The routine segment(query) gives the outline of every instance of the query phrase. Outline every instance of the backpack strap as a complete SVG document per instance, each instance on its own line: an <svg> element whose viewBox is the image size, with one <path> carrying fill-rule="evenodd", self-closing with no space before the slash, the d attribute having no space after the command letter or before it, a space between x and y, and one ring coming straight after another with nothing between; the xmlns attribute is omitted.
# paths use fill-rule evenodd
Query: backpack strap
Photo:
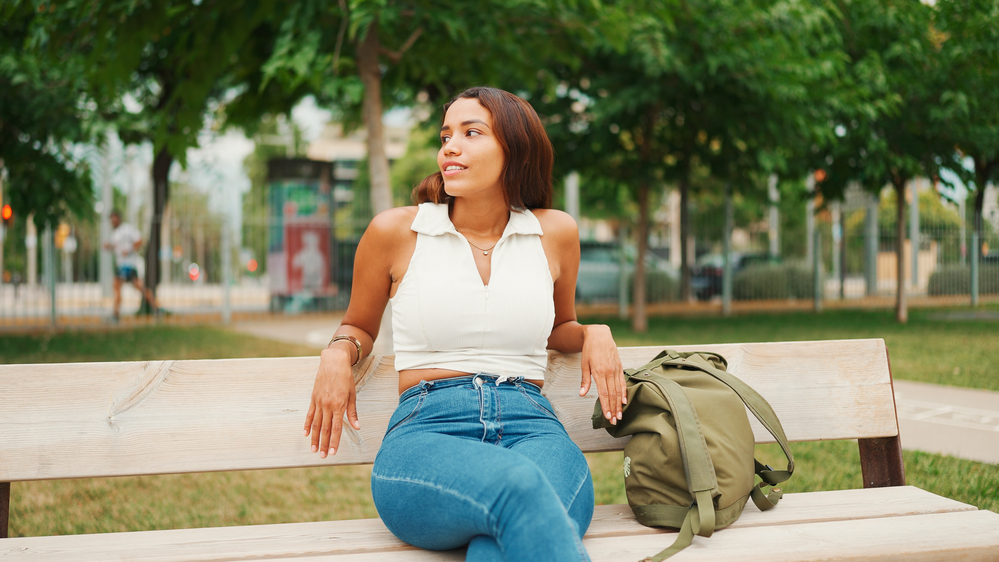
<svg viewBox="0 0 999 562"><path fill-rule="evenodd" d="M715 511L713 498L719 493L713 464L702 433L695 409L679 384L650 370L644 370L629 376L634 379L651 383L658 389L669 404L675 420L681 454L689 491L694 501L684 521L691 520L689 526L693 534L710 537L715 527Z"/></svg>
<svg viewBox="0 0 999 562"><path fill-rule="evenodd" d="M666 350L654 361L659 361L659 365L668 365L684 368L701 370L711 375L731 388L740 398L757 419L778 442L788 462L786 470L775 470L758 462L756 464L756 472L766 484L772 486L788 480L794 472L794 460L785 434L779 420L769 403L754 389L728 372L715 367L697 353L685 354L686 357L672 350ZM773 499L775 504L779 496ZM705 353L702 355L718 355Z"/></svg>

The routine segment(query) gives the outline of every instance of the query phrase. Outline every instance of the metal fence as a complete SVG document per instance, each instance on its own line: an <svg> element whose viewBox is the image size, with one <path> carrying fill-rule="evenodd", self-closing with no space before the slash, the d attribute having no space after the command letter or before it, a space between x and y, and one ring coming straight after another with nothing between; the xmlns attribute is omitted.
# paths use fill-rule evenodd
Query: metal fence
<svg viewBox="0 0 999 562"><path fill-rule="evenodd" d="M879 200L854 192L844 202L825 203L787 197L771 206L735 200L729 247L731 270L727 280L724 260L725 206L701 201L693 204L689 250L692 257L691 302L721 304L729 286L731 302L784 306L822 301L847 303L894 296L896 288L895 201L887 193ZM244 200L239 222L224 213L213 213L205 195L178 189L164 218L159 259L163 274L155 294L164 313L155 321L221 321L242 315L270 313L298 314L316 310L344 309L349 299L354 249L371 215L366 193L337 188L334 181L329 271L330 290L321 298L307 290L276 299L270 278L274 273L267 255L275 235L272 214ZM4 233L0 290L0 328L111 324L114 299L112 257L101 245L111 231L98 220L73 222L37 231L21 219ZM975 241L967 210L943 201L931 186L924 185L919 197L919 209L909 214L917 228L907 228L903 255L907 294L937 302L962 303L999 298L999 217L987 210L982 239ZM635 249L626 224L581 220L583 243L577 298L580 304L630 305ZM647 260L647 302L653 305L687 303L680 290L676 196L666 193L654 221ZM154 321L140 312L142 295L128 284L122 288L122 322ZM148 210L128 207L124 217L149 238ZM981 261L974 261L976 243L980 249Z"/></svg>
<svg viewBox="0 0 999 562"><path fill-rule="evenodd" d="M679 268L678 197L666 197L651 239L650 257L646 261L647 302L654 305L692 302L721 304L726 297L737 303L775 306L814 305L816 300L839 304L886 303L897 294L896 201L890 190L877 197L851 189L843 201L829 202L794 196L762 205L734 195L728 250L730 269L726 276L725 209L721 201L695 201L691 206L691 223L687 254L692 257L690 299L682 293ZM916 181L907 201L903 261L906 294L921 301L959 304L999 298L999 210L987 207L980 240L971 227L970 210L945 200L930 182ZM580 278L582 302L631 305L633 276L628 257L635 245L626 232L609 239L610 229L604 231L604 242L584 242ZM604 291L598 293L588 286L587 277L603 278ZM584 220L583 234L599 238L599 229L589 228ZM990 186L987 201L994 201L996 188ZM918 193L918 206L913 205L912 193ZM616 282L620 290L606 290Z"/></svg>

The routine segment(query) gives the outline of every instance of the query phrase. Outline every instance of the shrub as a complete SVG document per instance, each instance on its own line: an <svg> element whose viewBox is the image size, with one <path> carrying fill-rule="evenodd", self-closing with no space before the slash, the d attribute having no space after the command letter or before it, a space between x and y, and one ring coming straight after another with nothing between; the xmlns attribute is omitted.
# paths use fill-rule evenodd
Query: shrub
<svg viewBox="0 0 999 562"><path fill-rule="evenodd" d="M949 295L969 295L971 291L971 278L970 265L956 265L941 266L931 274L928 284L928 294L932 296ZM999 293L999 266L989 265L979 267L979 294L994 294Z"/></svg>
<svg viewBox="0 0 999 562"><path fill-rule="evenodd" d="M673 301L678 300L679 294L679 282L669 274L663 271L654 270L650 271L646 270L646 303L653 303ZM634 302L633 287L634 274L630 274L629 279L628 291L629 293L629 302Z"/></svg>
<svg viewBox="0 0 999 562"><path fill-rule="evenodd" d="M768 264L751 266L737 273L733 279L733 297L738 300L789 299L800 299L811 298L813 291L813 276L811 271L803 265L790 263L786 264Z"/></svg>

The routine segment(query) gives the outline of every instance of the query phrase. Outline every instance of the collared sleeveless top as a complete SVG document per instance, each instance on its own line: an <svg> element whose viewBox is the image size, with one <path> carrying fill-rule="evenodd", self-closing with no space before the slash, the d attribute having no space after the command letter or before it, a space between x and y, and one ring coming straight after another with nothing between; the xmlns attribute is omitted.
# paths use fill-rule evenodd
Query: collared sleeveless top
<svg viewBox="0 0 999 562"><path fill-rule="evenodd" d="M396 370L440 368L475 373L486 373L505 377L522 376L530 380L543 380L547 364L547 342L552 330L555 317L553 294L554 284L540 238L543 233L539 220L528 210L513 210L502 236L491 251L491 271L488 285L483 284L474 261L473 249L451 223L447 204L422 203L411 228L418 233L415 250L403 279L391 300Z"/></svg>

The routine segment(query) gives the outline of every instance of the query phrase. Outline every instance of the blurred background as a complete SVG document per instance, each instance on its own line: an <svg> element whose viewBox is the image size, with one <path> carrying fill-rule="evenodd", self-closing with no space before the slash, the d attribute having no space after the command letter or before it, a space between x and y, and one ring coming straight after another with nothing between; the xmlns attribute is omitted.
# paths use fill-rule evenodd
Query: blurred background
<svg viewBox="0 0 999 562"><path fill-rule="evenodd" d="M156 316L132 286L122 287L122 322L226 322L242 318L345 310L350 297L354 249L374 213L409 203L411 189L435 170L441 105L468 86L484 84L507 89L529 100L543 119L556 150L556 206L576 217L581 237L581 263L576 295L579 307L629 318L634 331L644 331L648 316L690 310L722 313L759 308L889 307L905 323L910 305L952 305L999 301L999 158L999 3L995 0L882 0L826 1L674 0L603 2L492 0L306 0L290 3L262 0L3 1L0 20L0 330L45 326L101 326L112 321L114 257L106 248L114 209L143 236L139 275L154 291L162 312Z"/></svg>

